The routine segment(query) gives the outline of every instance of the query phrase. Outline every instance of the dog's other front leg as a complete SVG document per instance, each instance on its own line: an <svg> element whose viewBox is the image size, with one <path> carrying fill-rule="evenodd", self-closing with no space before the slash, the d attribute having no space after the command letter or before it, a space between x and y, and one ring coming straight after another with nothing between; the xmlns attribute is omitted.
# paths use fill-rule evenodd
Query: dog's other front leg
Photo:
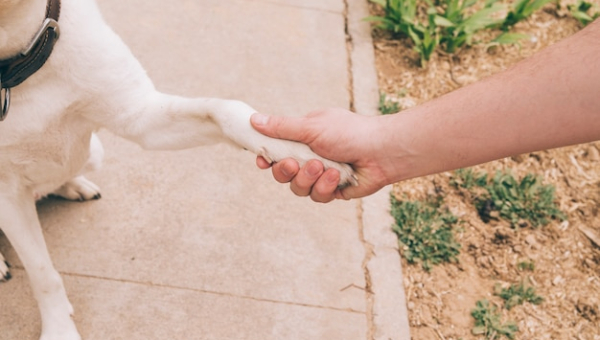
<svg viewBox="0 0 600 340"><path fill-rule="evenodd" d="M250 116L257 111L241 101L210 98L201 98L191 99L168 95L155 92L145 97L146 101L132 105L119 111L126 110L127 114L121 114L110 120L111 126L106 126L110 130L136 142L147 149L180 149L223 142L227 142L250 151L272 161L279 161L287 157L295 158L301 165L311 159L318 159L322 161L326 168L335 168L339 170L341 175L341 185L354 182L353 172L350 166L327 160L313 153L308 146L295 142L270 138L259 133L253 129L250 123Z"/></svg>
<svg viewBox="0 0 600 340"><path fill-rule="evenodd" d="M38 218L32 192L24 189L0 185L0 226L20 258L29 277L32 289L40 310L42 322L42 331L40 340L81 340L71 316L73 311L65 291L62 280L59 274L54 268L51 262Z"/></svg>

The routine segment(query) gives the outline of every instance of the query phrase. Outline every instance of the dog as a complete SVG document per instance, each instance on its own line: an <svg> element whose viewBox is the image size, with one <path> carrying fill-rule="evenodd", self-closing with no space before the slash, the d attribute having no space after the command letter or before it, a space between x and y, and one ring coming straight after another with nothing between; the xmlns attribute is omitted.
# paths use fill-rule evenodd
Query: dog
<svg viewBox="0 0 600 340"><path fill-rule="evenodd" d="M271 161L292 157L303 163L311 159L319 159L329 168L339 169L341 176L340 185L355 183L352 167L318 157L305 144L268 138L253 130L248 119L256 111L241 101L210 98L185 98L158 92L142 67L119 37L105 23L94 0L0 0L0 121L0 227L18 254L28 275L41 315L41 340L78 340L80 336L71 317L73 309L67 297L60 275L54 268L46 247L36 210L36 200L51 194L71 200L89 200L101 198L99 188L84 177L84 172L96 170L100 167L104 150L95 132L103 128L137 143L148 150L174 150L223 143L246 149ZM9 269L0 253L0 279L10 279Z"/></svg>

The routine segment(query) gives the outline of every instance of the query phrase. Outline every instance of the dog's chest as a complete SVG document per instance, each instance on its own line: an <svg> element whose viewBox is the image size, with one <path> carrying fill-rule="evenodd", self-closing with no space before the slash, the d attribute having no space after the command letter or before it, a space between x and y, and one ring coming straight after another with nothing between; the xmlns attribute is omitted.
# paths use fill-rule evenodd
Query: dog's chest
<svg viewBox="0 0 600 340"><path fill-rule="evenodd" d="M8 131L10 126L0 126L0 149L0 171L9 172L17 176L28 186L37 192L45 192L53 190L78 173L89 157L89 144L93 126L78 117L64 117L60 120L48 123L41 127L39 123L32 123L30 127L24 126L15 127L13 131Z"/></svg>

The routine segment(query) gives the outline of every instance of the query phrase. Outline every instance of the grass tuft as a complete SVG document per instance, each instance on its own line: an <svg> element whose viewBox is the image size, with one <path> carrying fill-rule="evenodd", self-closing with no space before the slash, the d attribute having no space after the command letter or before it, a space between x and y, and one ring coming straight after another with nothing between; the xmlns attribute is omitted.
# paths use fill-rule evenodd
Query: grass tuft
<svg viewBox="0 0 600 340"><path fill-rule="evenodd" d="M438 202L398 201L392 195L392 214L395 220L393 230L398 237L402 254L409 263L420 263L425 271L430 271L434 265L446 262L457 262L461 246L455 239L452 226L457 223L458 219L448 211L441 208Z"/></svg>
<svg viewBox="0 0 600 340"><path fill-rule="evenodd" d="M472 330L473 335L483 335L486 339L491 340L500 339L501 336L505 336L509 339L515 339L515 333L519 331L519 329L515 322L511 321L503 323L501 319L501 314L496 306L490 304L489 301L484 299L476 302L476 308L471 311L471 314L475 320L475 326Z"/></svg>
<svg viewBox="0 0 600 340"><path fill-rule="evenodd" d="M394 114L400 112L402 108L400 107L399 103L390 99L385 93L381 92L379 98L379 103L378 108L381 113L381 114L385 115L390 114Z"/></svg>
<svg viewBox="0 0 600 340"><path fill-rule="evenodd" d="M537 305L541 304L545 300L540 296L535 293L535 288L525 284L522 282L518 284L514 284L507 288L503 288L498 284L494 287L495 295L499 296L505 300L505 308L509 310L518 305L528 302Z"/></svg>
<svg viewBox="0 0 600 340"><path fill-rule="evenodd" d="M475 198L475 205L481 218L486 222L492 219L501 218L510 222L512 227L523 227L529 225L536 227L547 225L551 219L557 219L564 220L566 217L564 213L559 210L555 202L555 188L551 185L543 185L541 178L532 174L527 174L524 178L519 181L509 172L497 172L493 178L487 181L484 187L487 192Z"/></svg>

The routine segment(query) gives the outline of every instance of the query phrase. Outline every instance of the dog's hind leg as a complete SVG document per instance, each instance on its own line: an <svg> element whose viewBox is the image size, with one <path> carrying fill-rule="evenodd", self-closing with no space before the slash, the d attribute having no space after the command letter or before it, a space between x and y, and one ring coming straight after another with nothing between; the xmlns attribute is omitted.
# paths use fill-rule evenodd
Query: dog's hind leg
<svg viewBox="0 0 600 340"><path fill-rule="evenodd" d="M68 181L52 193L52 195L58 196L69 200L82 201L102 198L101 197L100 190L97 185L85 178L82 174L88 172L97 170L101 165L104 152L102 145L96 134L92 134L90 142L90 155L80 174Z"/></svg>
<svg viewBox="0 0 600 340"><path fill-rule="evenodd" d="M40 340L81 340L71 316L73 308L68 300L60 275L53 267L44 239L42 231L38 218L32 192L24 188L18 188L11 186L4 186L0 184L0 226L18 255L29 277L32 290L37 301L40 310L42 323L42 334Z"/></svg>
<svg viewBox="0 0 600 340"><path fill-rule="evenodd" d="M9 265L4 258L1 252L0 254L0 282L4 281L8 281L11 277L9 270Z"/></svg>

